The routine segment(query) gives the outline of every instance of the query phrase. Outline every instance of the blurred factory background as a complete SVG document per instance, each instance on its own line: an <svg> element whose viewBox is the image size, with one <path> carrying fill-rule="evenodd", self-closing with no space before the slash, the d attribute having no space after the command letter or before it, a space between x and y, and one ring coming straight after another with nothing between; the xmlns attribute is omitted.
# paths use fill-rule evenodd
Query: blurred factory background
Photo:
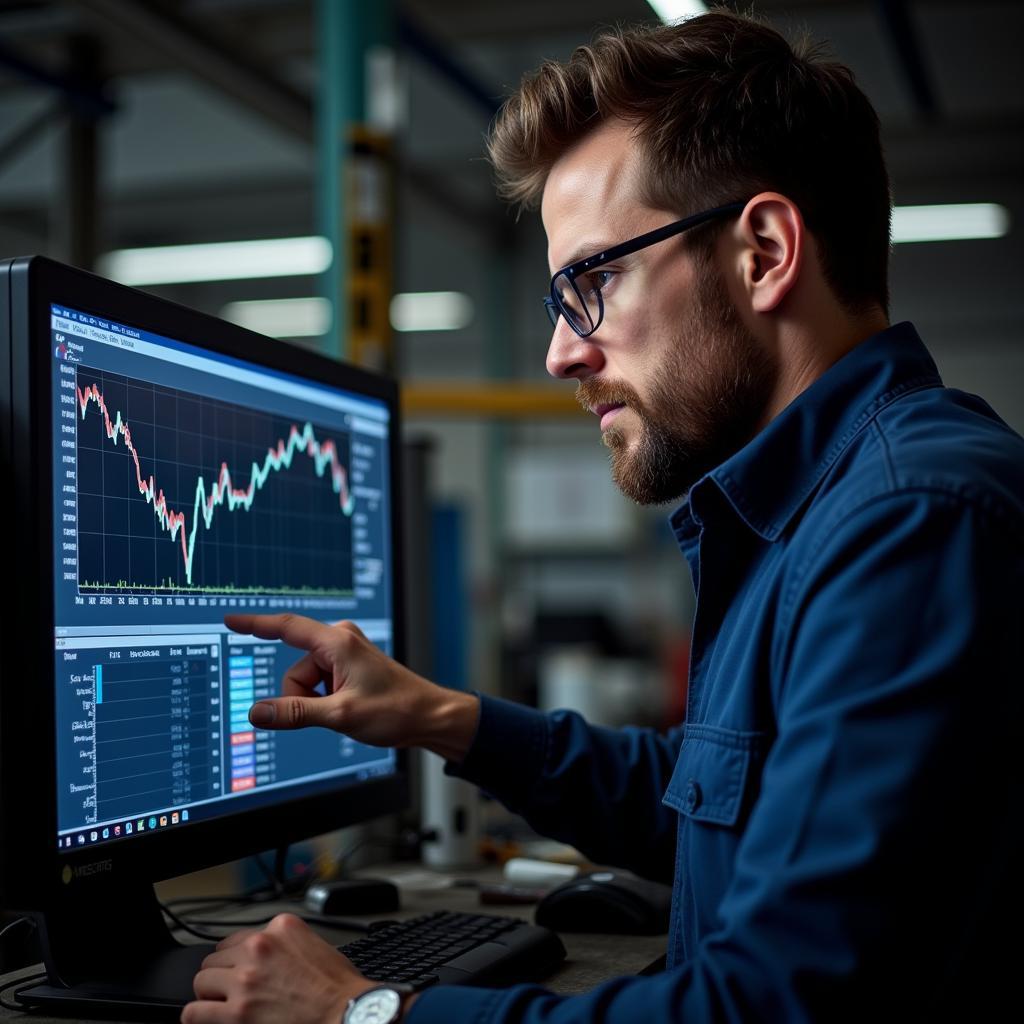
<svg viewBox="0 0 1024 1024"><path fill-rule="evenodd" d="M550 329L539 299L548 286L544 237L536 214L515 218L494 196L482 138L502 98L543 58L565 58L603 25L656 20L646 0L519 0L511 5L467 0L168 0L9 0L0 4L0 257L38 252L98 271L269 334L393 371L406 389L406 431L424 477L430 525L412 559L421 608L435 612L424 654L439 680L533 701L583 706L595 720L663 723L680 716L693 597L688 572L665 525L668 509L636 509L613 488L596 423L577 409L568 384L547 380L543 363ZM1019 70L1024 8L1018 0L760 0L733 6L761 14L786 33L808 30L851 67L880 114L898 211L892 265L892 320L914 320L950 385L981 394L1017 431L1024 431L1024 91ZM982 203L977 224L952 211L924 227L903 207ZM164 252L161 247L290 239L284 246Z"/></svg>

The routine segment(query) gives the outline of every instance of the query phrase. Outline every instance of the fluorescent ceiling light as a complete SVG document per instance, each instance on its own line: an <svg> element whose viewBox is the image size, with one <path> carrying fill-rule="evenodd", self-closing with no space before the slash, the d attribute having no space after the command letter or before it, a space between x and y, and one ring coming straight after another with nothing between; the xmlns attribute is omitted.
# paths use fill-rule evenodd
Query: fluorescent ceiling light
<svg viewBox="0 0 1024 1024"><path fill-rule="evenodd" d="M238 301L227 304L219 314L225 319L246 328L274 338L290 338L320 336L326 334L331 325L331 305L328 299L313 297L285 299Z"/></svg>
<svg viewBox="0 0 1024 1024"><path fill-rule="evenodd" d="M892 222L892 241L897 243L996 238L1004 236L1009 230L1010 217L1006 208L997 204L987 203L949 204L894 207Z"/></svg>
<svg viewBox="0 0 1024 1024"><path fill-rule="evenodd" d="M459 292L439 291L437 292L405 293L395 294L390 305L390 320L393 328L400 332L457 330L465 327L472 321L474 309L471 297Z"/></svg>
<svg viewBox="0 0 1024 1024"><path fill-rule="evenodd" d="M318 274L328 269L333 261L330 241L320 236L299 237L127 249L111 252L100 260L99 270L101 274L128 285L145 285L277 277Z"/></svg>
<svg viewBox="0 0 1024 1024"><path fill-rule="evenodd" d="M684 18L707 13L707 5L701 0L647 0L650 6L658 16L663 23L669 23Z"/></svg>

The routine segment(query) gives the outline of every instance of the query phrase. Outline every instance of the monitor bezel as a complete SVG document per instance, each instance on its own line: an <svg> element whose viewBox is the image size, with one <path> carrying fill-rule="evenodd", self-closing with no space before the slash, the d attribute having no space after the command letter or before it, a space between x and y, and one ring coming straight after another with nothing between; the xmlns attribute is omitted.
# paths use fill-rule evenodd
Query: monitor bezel
<svg viewBox="0 0 1024 1024"><path fill-rule="evenodd" d="M89 885L90 879L158 881L230 861L403 809L409 804L407 752L399 749L395 773L287 801L193 822L172 829L80 848L57 850L56 747L54 661L54 579L50 317L51 304L73 308L165 336L203 349L383 400L392 416L389 441L391 518L393 645L396 660L404 660L405 623L402 581L401 426L397 382L288 343L277 341L167 300L38 256L8 261L0 288L0 311L8 331L9 375L5 380L10 419L5 414L3 448L13 494L28 494L30 500L4 503L4 528L31 541L15 545L13 578L27 581L11 624L12 634L26 639L17 649L5 642L0 651L0 825L4 848L0 884L5 907L39 911L58 903L69 886ZM31 652L44 652L43 674ZM31 688L17 684L24 677L34 680Z"/></svg>

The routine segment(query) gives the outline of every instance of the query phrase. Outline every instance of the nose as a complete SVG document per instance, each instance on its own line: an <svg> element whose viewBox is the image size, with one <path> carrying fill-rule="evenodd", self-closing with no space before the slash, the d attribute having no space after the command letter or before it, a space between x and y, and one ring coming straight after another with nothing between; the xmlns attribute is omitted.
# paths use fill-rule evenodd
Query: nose
<svg viewBox="0 0 1024 1024"><path fill-rule="evenodd" d="M593 336L582 338L573 331L564 318L560 316L552 335L546 359L546 369L551 376L562 379L584 379L600 371L604 362L603 354L599 346L591 340Z"/></svg>

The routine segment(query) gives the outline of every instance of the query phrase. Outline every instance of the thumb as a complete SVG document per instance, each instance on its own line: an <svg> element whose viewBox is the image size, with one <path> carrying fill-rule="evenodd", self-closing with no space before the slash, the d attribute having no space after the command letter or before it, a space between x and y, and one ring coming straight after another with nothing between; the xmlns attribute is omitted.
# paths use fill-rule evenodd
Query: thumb
<svg viewBox="0 0 1024 1024"><path fill-rule="evenodd" d="M321 726L332 728L330 704L323 698L292 696L262 700L254 704L249 711L249 720L252 725L263 729L290 730L313 726Z"/></svg>

